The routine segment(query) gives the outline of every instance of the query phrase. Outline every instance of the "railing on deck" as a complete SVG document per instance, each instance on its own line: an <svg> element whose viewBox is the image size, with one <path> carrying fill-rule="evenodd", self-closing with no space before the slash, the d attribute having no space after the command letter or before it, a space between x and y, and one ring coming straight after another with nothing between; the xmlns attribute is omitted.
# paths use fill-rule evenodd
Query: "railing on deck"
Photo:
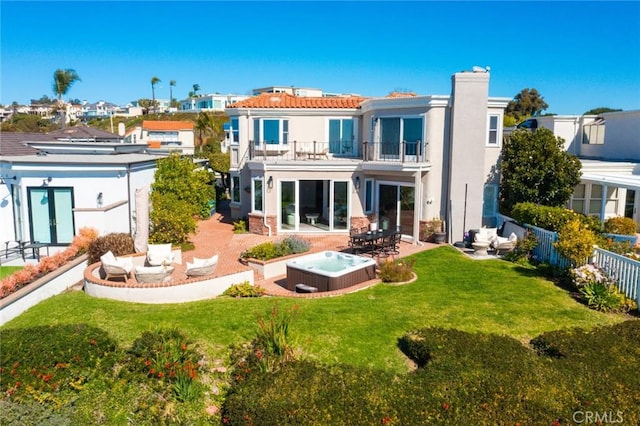
<svg viewBox="0 0 640 426"><path fill-rule="evenodd" d="M297 141L284 142L268 141L249 141L249 160L320 160L327 159L338 160L342 159L349 160L357 159L363 161L378 161L408 163L426 162L426 156L423 142L419 141L414 142L386 143L376 143L365 141L361 143L340 141L330 142L323 142L313 141L309 142Z"/></svg>

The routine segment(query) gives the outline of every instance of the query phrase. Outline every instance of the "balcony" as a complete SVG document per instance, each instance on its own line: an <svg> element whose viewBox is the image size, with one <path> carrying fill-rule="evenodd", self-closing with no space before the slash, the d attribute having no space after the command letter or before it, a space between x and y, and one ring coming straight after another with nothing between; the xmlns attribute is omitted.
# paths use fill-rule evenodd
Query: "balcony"
<svg viewBox="0 0 640 426"><path fill-rule="evenodd" d="M248 149L243 158L249 161L301 161L305 162L322 161L359 160L363 162L375 162L408 163L423 164L427 162L423 141L409 142L404 141L392 143L378 142L369 142L365 141L361 143L340 141L332 142L308 142L294 141L286 143L268 142L256 142L250 141ZM233 150L239 149L239 145L231 145L232 155L232 164L242 165L243 161L234 161Z"/></svg>

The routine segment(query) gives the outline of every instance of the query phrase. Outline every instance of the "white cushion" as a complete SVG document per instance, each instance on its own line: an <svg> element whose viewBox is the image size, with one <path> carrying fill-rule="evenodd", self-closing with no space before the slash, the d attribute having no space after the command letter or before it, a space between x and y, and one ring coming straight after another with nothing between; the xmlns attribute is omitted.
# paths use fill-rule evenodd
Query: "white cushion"
<svg viewBox="0 0 640 426"><path fill-rule="evenodd" d="M508 240L512 242L517 242L518 238L516 234L513 232L509 235Z"/></svg>
<svg viewBox="0 0 640 426"><path fill-rule="evenodd" d="M142 266L136 266L135 269L135 273L138 274L154 274L166 272L166 270L164 266L152 266L148 267Z"/></svg>
<svg viewBox="0 0 640 426"><path fill-rule="evenodd" d="M218 260L218 255L215 255L209 258L198 258L194 257L193 259L193 263L191 263L191 265L195 267L204 266L208 266L212 265L217 264ZM190 263L188 261L187 264L187 268L189 268Z"/></svg>
<svg viewBox="0 0 640 426"><path fill-rule="evenodd" d="M157 266L162 265L163 263L167 264L173 262L174 255L171 248L171 244L169 243L167 244L149 244L147 250L147 260L150 265Z"/></svg>
<svg viewBox="0 0 640 426"><path fill-rule="evenodd" d="M113 265L117 262L115 257L111 251L108 251L108 252L101 256L100 259L103 264Z"/></svg>

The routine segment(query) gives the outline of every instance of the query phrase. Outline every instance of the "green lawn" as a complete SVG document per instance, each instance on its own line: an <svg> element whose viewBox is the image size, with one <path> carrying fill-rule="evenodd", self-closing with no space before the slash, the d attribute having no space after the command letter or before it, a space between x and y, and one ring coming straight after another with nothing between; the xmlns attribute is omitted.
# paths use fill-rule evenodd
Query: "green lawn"
<svg viewBox="0 0 640 426"><path fill-rule="evenodd" d="M16 271L22 269L22 267L20 266L0 266L0 279L2 279Z"/></svg>
<svg viewBox="0 0 640 426"><path fill-rule="evenodd" d="M161 327L177 327L199 341L213 358L225 359L229 344L247 341L254 337L257 329L256 319L270 310L276 299L283 310L294 304L300 305L300 315L292 327L297 347L304 356L329 364L337 362L400 372L407 371L406 359L397 348L397 339L410 330L427 326L434 326L509 335L525 341L545 331L574 327L590 328L622 321L624 316L603 314L589 309L573 300L567 293L550 282L536 276L534 271L500 260L474 261L449 246L416 254L415 270L419 278L416 282L400 286L380 285L355 293L338 297L296 300L285 298L234 299L224 298L192 303L165 305L132 304L92 298L81 292L71 292L46 300L7 324L5 328L25 327L48 324L85 323L104 329L124 346L128 345L145 330Z"/></svg>

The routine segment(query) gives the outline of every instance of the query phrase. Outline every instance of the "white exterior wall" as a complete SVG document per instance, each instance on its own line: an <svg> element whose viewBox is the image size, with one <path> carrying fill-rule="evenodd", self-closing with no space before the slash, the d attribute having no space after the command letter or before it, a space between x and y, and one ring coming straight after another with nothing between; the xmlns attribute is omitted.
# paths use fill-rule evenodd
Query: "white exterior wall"
<svg viewBox="0 0 640 426"><path fill-rule="evenodd" d="M640 161L640 111L630 111L601 114L605 119L605 140L603 145L606 154L605 158L617 160L629 160Z"/></svg>

